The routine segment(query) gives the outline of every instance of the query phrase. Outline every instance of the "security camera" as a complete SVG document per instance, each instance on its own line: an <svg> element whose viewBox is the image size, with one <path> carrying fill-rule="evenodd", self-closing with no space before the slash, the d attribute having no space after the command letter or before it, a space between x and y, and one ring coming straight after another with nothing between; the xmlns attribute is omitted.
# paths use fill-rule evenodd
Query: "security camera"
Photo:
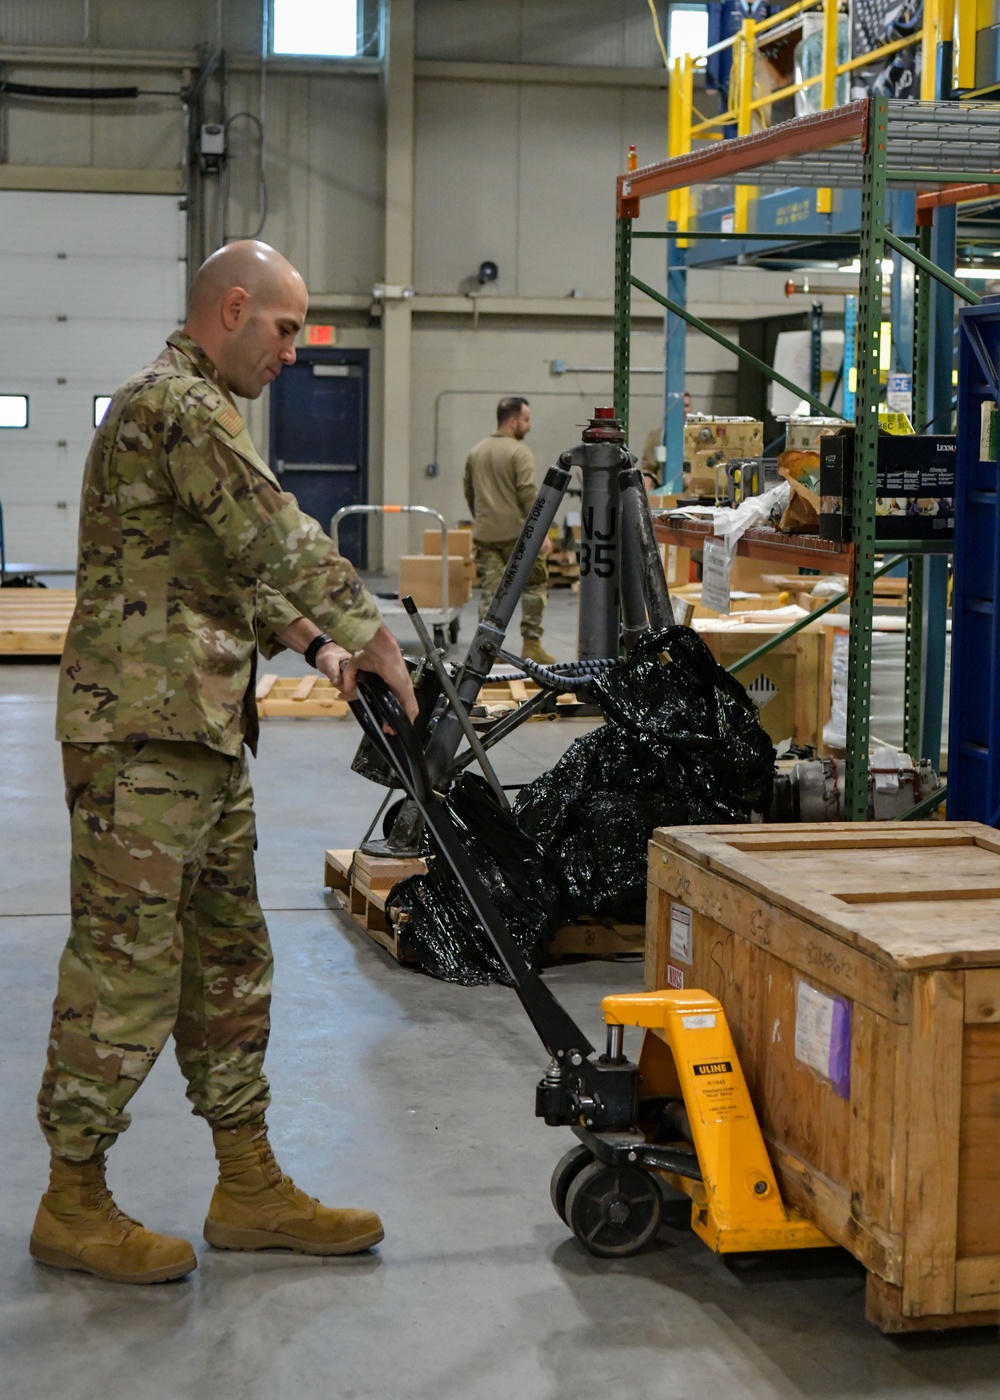
<svg viewBox="0 0 1000 1400"><path fill-rule="evenodd" d="M485 261L480 264L476 277L477 283L481 286L497 281L499 268L496 263L491 261Z"/></svg>

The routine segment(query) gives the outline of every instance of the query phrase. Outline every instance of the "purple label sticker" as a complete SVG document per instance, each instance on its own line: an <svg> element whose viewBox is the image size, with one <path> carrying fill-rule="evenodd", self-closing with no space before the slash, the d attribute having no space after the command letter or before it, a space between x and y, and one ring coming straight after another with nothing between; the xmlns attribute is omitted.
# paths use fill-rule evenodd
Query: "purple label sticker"
<svg viewBox="0 0 1000 1400"><path fill-rule="evenodd" d="M852 1003L844 998L835 994L829 1059L828 1076L839 1096L846 1100L850 1098L852 1016Z"/></svg>
<svg viewBox="0 0 1000 1400"><path fill-rule="evenodd" d="M801 980L797 983L795 1037L795 1055L798 1060L831 1082L837 1094L845 1099L850 1099L852 1005L846 998L822 992Z"/></svg>

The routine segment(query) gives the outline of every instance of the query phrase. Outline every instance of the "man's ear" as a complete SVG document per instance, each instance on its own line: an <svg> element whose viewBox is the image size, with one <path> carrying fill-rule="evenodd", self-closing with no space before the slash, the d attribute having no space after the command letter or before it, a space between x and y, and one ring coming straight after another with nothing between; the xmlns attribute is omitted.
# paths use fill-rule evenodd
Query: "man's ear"
<svg viewBox="0 0 1000 1400"><path fill-rule="evenodd" d="M234 331L245 317L250 299L249 293L243 288L239 286L234 286L227 291L222 302L221 309L223 324L228 331Z"/></svg>

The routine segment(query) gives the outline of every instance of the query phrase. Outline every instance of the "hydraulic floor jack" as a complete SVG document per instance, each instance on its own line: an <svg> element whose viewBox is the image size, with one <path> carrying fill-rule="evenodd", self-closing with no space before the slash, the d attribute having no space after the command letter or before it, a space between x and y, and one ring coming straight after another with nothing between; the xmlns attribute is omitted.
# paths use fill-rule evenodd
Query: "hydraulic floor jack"
<svg viewBox="0 0 1000 1400"><path fill-rule="evenodd" d="M395 697L380 678L362 673L353 710L369 739L383 755L424 822L437 849L455 874L552 1061L536 1088L536 1114L551 1126L569 1126L580 1141L557 1164L551 1182L552 1204L586 1250L598 1256L627 1256L640 1251L656 1234L663 1214L660 1179L691 1197L693 1230L719 1253L826 1246L834 1243L805 1217L783 1204L721 1003L704 992L688 990L606 996L601 1005L608 1032L605 1052L600 1055L522 954L508 932L484 884L465 853L449 811L435 790L420 740ZM637 1026L645 1032L637 1063L624 1054L624 1027Z"/></svg>
<svg viewBox="0 0 1000 1400"><path fill-rule="evenodd" d="M494 594L452 682L445 680L431 639L420 633L433 672L422 671L418 688L420 711L417 726L431 779L436 787L447 786L474 756L497 788L482 752L567 690L585 698L591 676L618 659L622 641L627 651L645 631L673 625L673 615L642 477L612 410L598 408L577 445L563 453L547 471ZM536 666L504 650L507 629L575 470L582 478L578 662L548 668ZM467 715L497 660L515 664L540 686L538 697L495 726L480 744L471 738ZM412 800L404 800L388 813L383 838L365 837L360 848L369 854L399 857L420 854L421 816ZM369 754L360 751L354 767L377 782L387 782L385 766L371 763ZM404 602L420 632L416 609ZM463 733L470 747L459 755Z"/></svg>

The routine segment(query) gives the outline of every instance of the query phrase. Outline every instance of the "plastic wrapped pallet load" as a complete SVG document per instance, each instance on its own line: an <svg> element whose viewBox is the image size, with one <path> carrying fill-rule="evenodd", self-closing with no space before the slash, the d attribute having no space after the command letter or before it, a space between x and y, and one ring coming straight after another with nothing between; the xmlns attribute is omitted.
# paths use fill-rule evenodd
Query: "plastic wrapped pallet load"
<svg viewBox="0 0 1000 1400"><path fill-rule="evenodd" d="M906 622L901 618L878 615L873 619L871 659L871 688L870 727L872 738L905 750L904 728ZM823 729L823 742L830 749L841 750L846 747L846 710L848 690L848 632L844 615L823 618L824 625L834 632L831 658L830 717ZM949 623L946 640L942 740L942 772L946 766L950 687L951 632ZM936 760L936 755L914 755Z"/></svg>

